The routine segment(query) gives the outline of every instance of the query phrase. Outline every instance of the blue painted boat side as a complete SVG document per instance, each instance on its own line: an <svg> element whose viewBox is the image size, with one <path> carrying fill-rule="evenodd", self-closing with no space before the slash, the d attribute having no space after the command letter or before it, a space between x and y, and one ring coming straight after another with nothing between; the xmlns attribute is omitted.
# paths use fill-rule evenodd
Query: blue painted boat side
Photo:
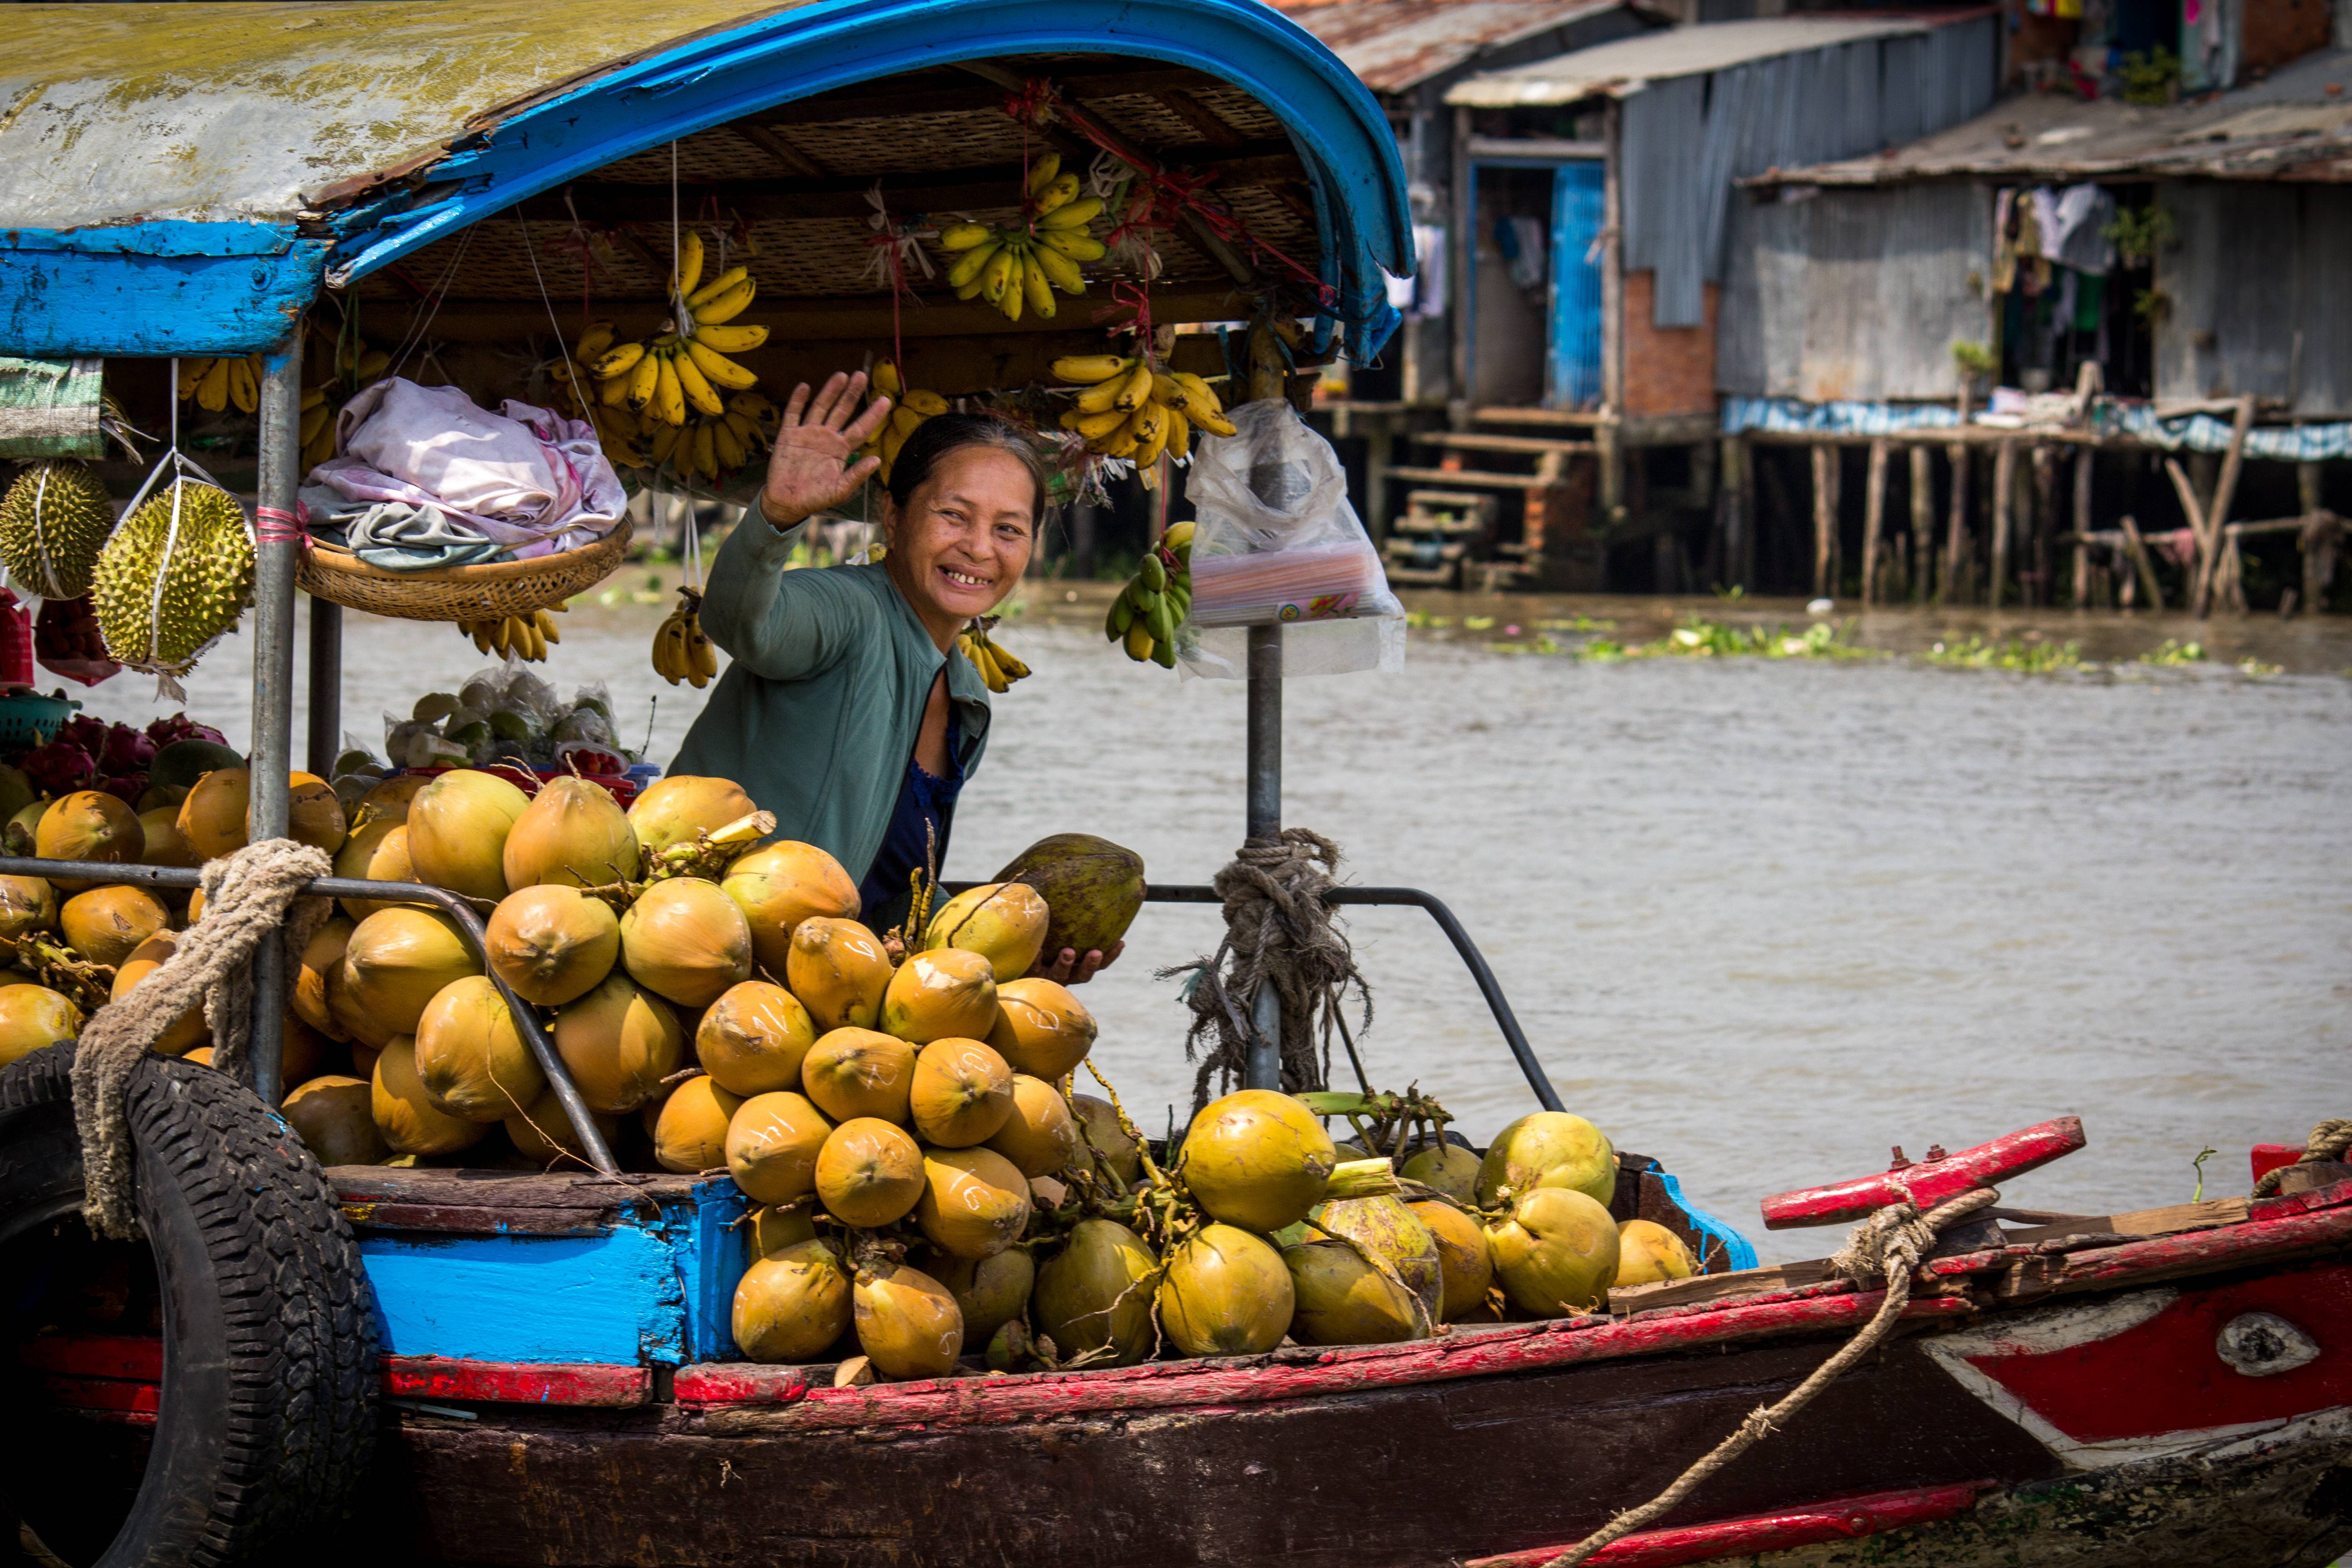
<svg viewBox="0 0 2352 1568"><path fill-rule="evenodd" d="M0 230L0 353L47 357L206 355L259 351L278 344L320 289L330 242L295 237L289 225L155 223L74 231Z"/></svg>
<svg viewBox="0 0 2352 1568"><path fill-rule="evenodd" d="M680 1267L688 1283L688 1331L693 1360L702 1362L741 1359L731 1335L731 1313L734 1292L749 1263L749 1226L743 1222L751 1205L732 1180L718 1179L695 1184L693 1212L686 1226Z"/></svg>
<svg viewBox="0 0 2352 1568"><path fill-rule="evenodd" d="M1737 1228L1691 1202L1685 1194L1677 1178L1661 1168L1647 1173L1660 1179L1668 1198L1686 1215L1694 1228L1721 1246L1706 1247L1700 1272L1711 1274L1757 1268L1758 1260L1754 1247Z"/></svg>

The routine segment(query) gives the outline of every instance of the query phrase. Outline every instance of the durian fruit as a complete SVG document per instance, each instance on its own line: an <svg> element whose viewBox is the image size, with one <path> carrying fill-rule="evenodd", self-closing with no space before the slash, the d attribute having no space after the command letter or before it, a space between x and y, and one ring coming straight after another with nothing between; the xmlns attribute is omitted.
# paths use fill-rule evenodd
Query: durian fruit
<svg viewBox="0 0 2352 1568"><path fill-rule="evenodd" d="M47 460L26 467L0 503L0 557L12 579L46 597L71 599L89 593L99 552L114 525L114 512L105 487L87 465L78 460Z"/></svg>
<svg viewBox="0 0 2352 1568"><path fill-rule="evenodd" d="M181 478L163 488L124 519L99 552L92 582L93 604L110 657L134 668L182 670L215 637L235 627L251 597L256 557L246 517L233 497L216 487ZM173 528L175 500L178 514L176 532Z"/></svg>

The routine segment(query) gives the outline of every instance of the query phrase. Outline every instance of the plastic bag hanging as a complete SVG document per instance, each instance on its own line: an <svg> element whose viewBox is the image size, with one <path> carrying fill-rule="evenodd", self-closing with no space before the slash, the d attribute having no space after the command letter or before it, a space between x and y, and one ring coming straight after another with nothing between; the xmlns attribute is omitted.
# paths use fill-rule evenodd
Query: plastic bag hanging
<svg viewBox="0 0 2352 1568"><path fill-rule="evenodd" d="M1180 662L1194 676L1236 679L1246 675L1246 627L1284 626L1283 674L1286 677L1364 670L1399 671L1403 657L1403 608L1388 586L1382 564L1348 498L1346 475L1336 452L1286 402L1260 398L1228 410L1238 434L1203 438L1196 447L1186 486L1198 517L1192 547L1190 635L1180 637Z"/></svg>
<svg viewBox="0 0 2352 1568"><path fill-rule="evenodd" d="M110 656L124 666L157 676L159 700L184 701L182 679L221 637L233 630L251 599L255 580L256 540L253 521L231 492L178 448L177 408L173 405L169 446L148 476L99 555L91 599Z"/></svg>

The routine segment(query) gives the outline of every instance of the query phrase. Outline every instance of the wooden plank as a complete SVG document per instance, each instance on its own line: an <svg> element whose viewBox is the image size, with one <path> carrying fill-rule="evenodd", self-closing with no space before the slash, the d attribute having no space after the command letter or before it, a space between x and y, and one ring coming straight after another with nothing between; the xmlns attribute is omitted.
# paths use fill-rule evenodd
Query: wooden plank
<svg viewBox="0 0 2352 1568"><path fill-rule="evenodd" d="M2149 608L2161 611L2166 605L2160 581L2155 571L2152 559L2132 517L2126 515L2121 520L2121 530L2126 541L2126 552L2132 563L2137 581L2148 597Z"/></svg>
<svg viewBox="0 0 2352 1568"><path fill-rule="evenodd" d="M1587 440L1507 436L1473 432L1433 431L1413 435L1413 440L1452 449L1537 455L1589 453L1596 450L1596 443Z"/></svg>
<svg viewBox="0 0 2352 1568"><path fill-rule="evenodd" d="M1837 1278L1827 1259L1817 1259L1611 1289L1609 1305L1612 1312L1625 1313L1726 1300L1816 1285Z"/></svg>
<svg viewBox="0 0 2352 1568"><path fill-rule="evenodd" d="M2275 1220L2151 1239L2068 1254L2050 1288L2065 1294L2253 1267L2338 1252L2352 1243L2352 1207L2339 1206Z"/></svg>
<svg viewBox="0 0 2352 1568"><path fill-rule="evenodd" d="M673 1394L680 1405L778 1405L793 1403L805 1396L814 1387L832 1385L828 1369L817 1366L730 1363L700 1364L679 1369L674 1380Z"/></svg>
<svg viewBox="0 0 2352 1568"><path fill-rule="evenodd" d="M1460 470L1409 466L1392 466L1385 470L1391 479L1412 482L1535 491L1551 488L1559 481L1536 475L1505 474L1466 469Z"/></svg>
<svg viewBox="0 0 2352 1568"><path fill-rule="evenodd" d="M384 1356L383 1363L383 1389L387 1395L433 1401L458 1401L624 1409L650 1403L653 1394L652 1370L646 1366L608 1363L519 1363L430 1357Z"/></svg>
<svg viewBox="0 0 2352 1568"><path fill-rule="evenodd" d="M1585 1560L1602 1568L1679 1568L1683 1564L1790 1550L1809 1545L1844 1542L1948 1519L1975 1506L1977 1499L2000 1483L1986 1479L1853 1497L1731 1520L1629 1534L1599 1549ZM1553 1546L1470 1560L1465 1568L1542 1568L1576 1543L1565 1542Z"/></svg>
<svg viewBox="0 0 2352 1568"><path fill-rule="evenodd" d="M1520 408L1496 405L1478 407L1472 412L1473 423L1520 424L1592 427L1604 422L1606 416L1599 412L1566 410L1538 407Z"/></svg>
<svg viewBox="0 0 2352 1568"><path fill-rule="evenodd" d="M1402 1345L1360 1347L1260 1358L1160 1363L1106 1372L919 1381L847 1388L816 1388L782 1408L713 1408L699 1428L711 1436L921 1426L929 1431L1140 1411L1260 1406L1291 1400L1494 1375L1508 1375L1618 1358L1660 1354L1802 1334L1849 1331L1875 1313L1885 1293L1871 1291L1620 1322L1592 1318L1531 1326L1529 1330L1463 1332ZM1973 1316L1974 1308L1956 1300L1915 1300L1905 1310L1906 1320L1955 1321Z"/></svg>
<svg viewBox="0 0 2352 1568"><path fill-rule="evenodd" d="M2065 1115L1934 1161L1917 1163L1852 1181L1774 1194L1762 1200L1761 1210L1768 1228L1779 1229L1857 1221L1881 1207L1907 1199L1925 1210L1975 1187L2034 1170L2086 1145L2081 1119Z"/></svg>
<svg viewBox="0 0 2352 1568"><path fill-rule="evenodd" d="M2242 1223L2248 1217L2250 1199L2232 1197L2106 1215L2069 1216L2064 1219L2002 1233L2005 1244L2025 1244L2078 1235L2102 1233L2131 1237L2156 1237Z"/></svg>

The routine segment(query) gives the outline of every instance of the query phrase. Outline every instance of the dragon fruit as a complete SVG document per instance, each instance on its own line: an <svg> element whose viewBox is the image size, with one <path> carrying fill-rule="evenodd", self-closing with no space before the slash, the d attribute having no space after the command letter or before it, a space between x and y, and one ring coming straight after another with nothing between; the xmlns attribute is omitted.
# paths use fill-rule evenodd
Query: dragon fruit
<svg viewBox="0 0 2352 1568"><path fill-rule="evenodd" d="M39 793L55 799L79 789L89 788L97 771L97 763L88 750L63 741L54 741L25 753L16 763Z"/></svg>
<svg viewBox="0 0 2352 1568"><path fill-rule="evenodd" d="M107 773L119 776L144 773L157 749L156 743L143 732L128 725L116 724L110 731L100 756L100 765Z"/></svg>
<svg viewBox="0 0 2352 1568"><path fill-rule="evenodd" d="M140 796L145 791L147 776L144 772L132 774L109 777L101 781L98 786L102 791L116 796L135 809Z"/></svg>
<svg viewBox="0 0 2352 1568"><path fill-rule="evenodd" d="M65 721L52 737L52 742L73 746L93 757L103 753L111 730L106 721L86 714L75 714Z"/></svg>
<svg viewBox="0 0 2352 1568"><path fill-rule="evenodd" d="M216 744L226 744L226 737L220 731L189 720L184 711L152 721L144 732L158 749L178 741L193 739L207 741Z"/></svg>

